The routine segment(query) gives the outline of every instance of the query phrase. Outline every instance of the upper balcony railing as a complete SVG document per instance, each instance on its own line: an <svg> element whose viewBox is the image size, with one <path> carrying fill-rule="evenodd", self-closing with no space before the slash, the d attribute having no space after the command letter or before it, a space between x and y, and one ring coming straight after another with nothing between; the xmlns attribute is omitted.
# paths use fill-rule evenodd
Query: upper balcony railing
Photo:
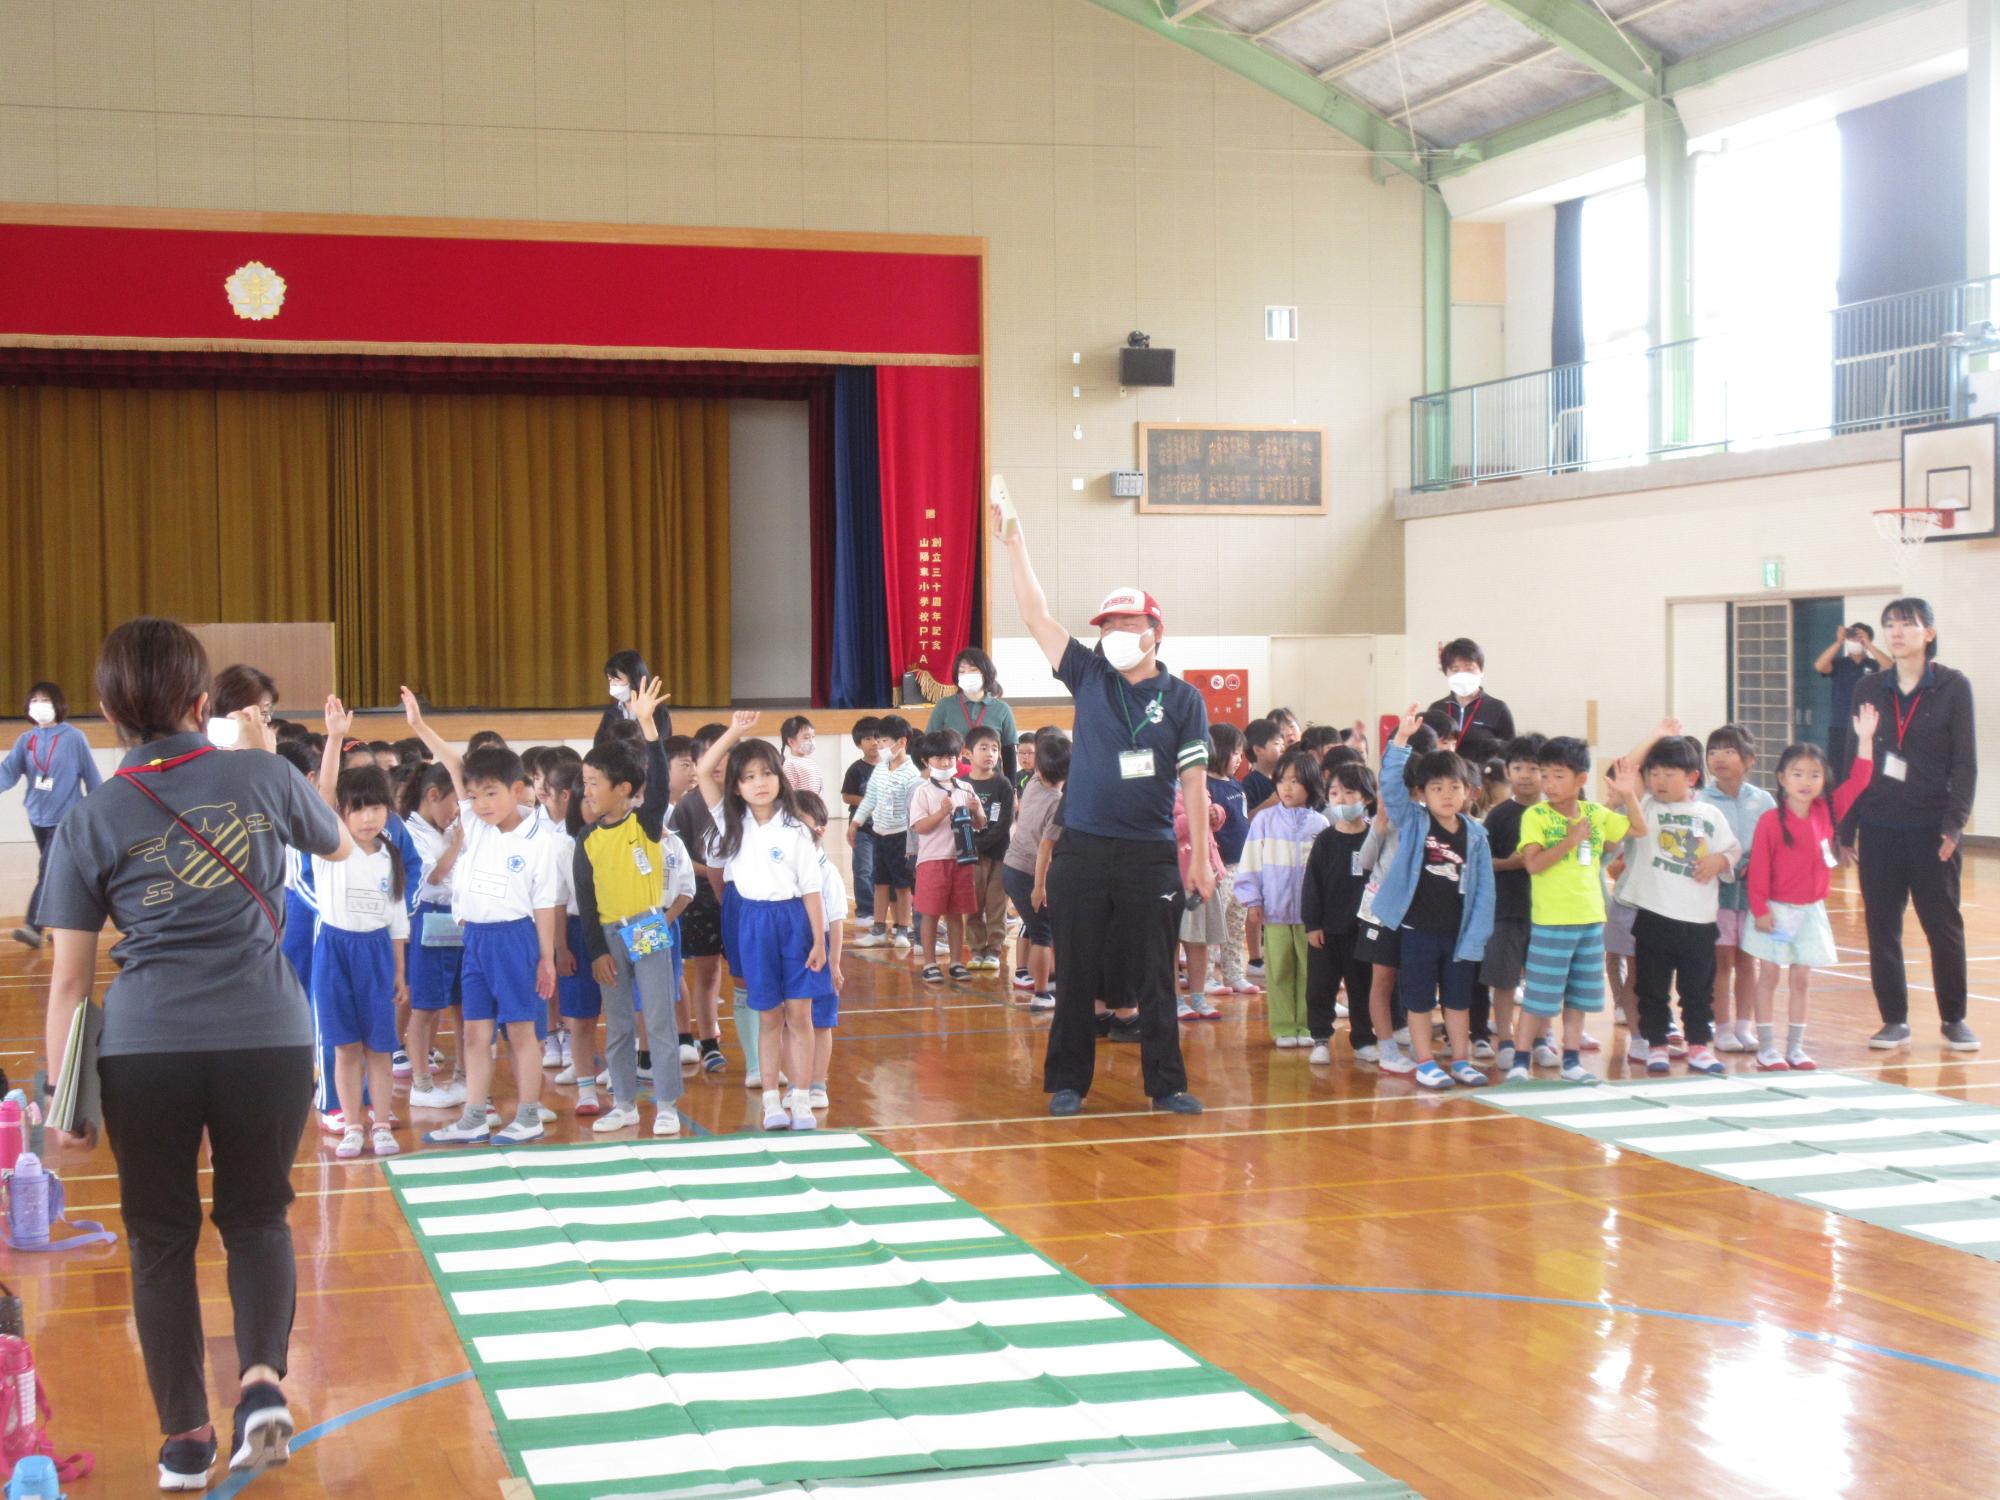
<svg viewBox="0 0 2000 1500"><path fill-rule="evenodd" d="M1773 320L1667 344L1420 396L1412 399L1412 484L1430 490L1526 475L1635 464L1685 454L1749 448L1871 429L1941 421L1963 412L1967 354L1995 347L1991 322L2000 321L2000 277L1852 303L1807 317Z"/></svg>

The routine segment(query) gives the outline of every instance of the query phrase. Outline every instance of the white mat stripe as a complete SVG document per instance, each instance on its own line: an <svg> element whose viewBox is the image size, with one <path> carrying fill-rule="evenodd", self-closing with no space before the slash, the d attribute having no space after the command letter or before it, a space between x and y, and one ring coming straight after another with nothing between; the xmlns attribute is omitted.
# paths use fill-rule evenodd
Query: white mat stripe
<svg viewBox="0 0 2000 1500"><path fill-rule="evenodd" d="M1889 1208L1912 1207L1974 1201L1990 1197L2000 1197L2000 1177L1922 1182L1906 1182L1891 1186L1839 1189L1800 1194L1803 1199L1837 1210L1857 1212Z"/></svg>
<svg viewBox="0 0 2000 1500"><path fill-rule="evenodd" d="M1903 1227L1911 1233L1925 1235L1954 1245L1986 1244L2000 1241L2000 1217L1982 1217L1975 1219L1907 1224Z"/></svg>

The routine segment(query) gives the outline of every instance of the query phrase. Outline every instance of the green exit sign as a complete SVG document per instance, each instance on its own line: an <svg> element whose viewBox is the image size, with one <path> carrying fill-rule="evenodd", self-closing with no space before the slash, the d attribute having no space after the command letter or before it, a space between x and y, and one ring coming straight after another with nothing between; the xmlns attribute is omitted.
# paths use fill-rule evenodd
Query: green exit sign
<svg viewBox="0 0 2000 1500"><path fill-rule="evenodd" d="M1783 587L1783 577L1784 567L1782 558L1765 558L1762 563L1762 586L1766 589L1778 589Z"/></svg>

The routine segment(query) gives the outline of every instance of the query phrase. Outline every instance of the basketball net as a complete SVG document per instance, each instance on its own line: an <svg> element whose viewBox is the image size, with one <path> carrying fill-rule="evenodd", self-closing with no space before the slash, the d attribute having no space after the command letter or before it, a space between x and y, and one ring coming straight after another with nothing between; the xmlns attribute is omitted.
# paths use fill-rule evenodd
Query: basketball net
<svg viewBox="0 0 2000 1500"><path fill-rule="evenodd" d="M1949 511L1935 507L1895 507L1878 509L1873 512L1877 534L1893 551L1898 579L1907 583L1915 573L1922 544L1941 531L1950 529L1952 518Z"/></svg>

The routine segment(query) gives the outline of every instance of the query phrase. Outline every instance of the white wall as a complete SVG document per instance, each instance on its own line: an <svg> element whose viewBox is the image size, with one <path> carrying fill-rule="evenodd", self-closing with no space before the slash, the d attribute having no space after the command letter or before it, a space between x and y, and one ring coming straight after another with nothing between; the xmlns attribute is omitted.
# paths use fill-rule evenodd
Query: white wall
<svg viewBox="0 0 2000 1500"><path fill-rule="evenodd" d="M802 704L810 701L812 620L808 412L804 401L739 400L730 402L731 691L734 701L775 700Z"/></svg>
<svg viewBox="0 0 2000 1500"><path fill-rule="evenodd" d="M1899 503L1899 465L1890 460L1409 520L1405 537L1409 640L1427 642L1465 633L1483 644L1491 689L1510 703L1523 730L1584 734L1588 701L1598 702L1601 745L1622 751L1671 706L1691 718L1689 732L1704 734L1726 700L1719 682L1701 683L1696 657L1707 652L1716 679L1723 671L1716 611L1682 611L1674 601L1759 597L1761 559L1781 555L1789 594L1846 596L1850 618L1878 613L1884 595L1909 591L1930 598L1940 617L1941 660L1967 672L1986 712L1981 721L1982 750L1990 768L2000 763L2000 660L1990 646L2000 635L2000 540L1930 543L1915 553L1909 577L1899 580L1897 558L1875 535L1870 510ZM1974 832L2000 833L2000 776L1988 771L1977 792ZM1427 657L1412 653L1408 677L1411 696L1434 697L1436 680Z"/></svg>
<svg viewBox="0 0 2000 1500"><path fill-rule="evenodd" d="M1551 337L1554 302L1555 210L1551 207L1538 207L1522 213L1506 222L1505 374L1513 375L1544 369L1551 364Z"/></svg>

